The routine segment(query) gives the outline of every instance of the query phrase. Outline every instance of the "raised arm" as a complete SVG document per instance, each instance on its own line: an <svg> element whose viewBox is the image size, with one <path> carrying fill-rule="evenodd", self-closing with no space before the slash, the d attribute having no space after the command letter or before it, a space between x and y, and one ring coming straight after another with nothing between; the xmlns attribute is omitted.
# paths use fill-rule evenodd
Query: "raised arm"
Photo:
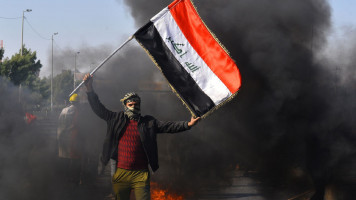
<svg viewBox="0 0 356 200"><path fill-rule="evenodd" d="M83 79L83 80L87 90L88 100L91 107L95 114L99 116L101 118L107 121L110 120L114 113L106 108L100 101L97 95L94 91L92 84L93 80L93 76L88 74L87 73Z"/></svg>

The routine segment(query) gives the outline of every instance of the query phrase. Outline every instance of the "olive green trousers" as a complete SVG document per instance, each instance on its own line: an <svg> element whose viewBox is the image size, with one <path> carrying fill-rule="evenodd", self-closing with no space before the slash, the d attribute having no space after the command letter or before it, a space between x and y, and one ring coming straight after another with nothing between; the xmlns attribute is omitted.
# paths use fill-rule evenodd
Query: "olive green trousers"
<svg viewBox="0 0 356 200"><path fill-rule="evenodd" d="M113 190L115 194L115 199L118 200L129 200L130 196L131 190L134 190L134 192L136 200L150 200L150 175L149 170L129 170L118 168L117 168L116 172L112 178L112 182Z"/></svg>

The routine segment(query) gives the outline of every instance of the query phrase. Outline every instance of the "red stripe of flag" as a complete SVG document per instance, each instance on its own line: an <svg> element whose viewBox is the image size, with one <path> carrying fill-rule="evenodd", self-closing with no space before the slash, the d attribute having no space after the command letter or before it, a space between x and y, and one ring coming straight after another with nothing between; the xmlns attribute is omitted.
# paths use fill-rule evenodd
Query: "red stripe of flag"
<svg viewBox="0 0 356 200"><path fill-rule="evenodd" d="M183 33L189 42L195 50L205 62L209 67L219 78L226 86L230 90L231 94L237 92L241 85L241 79L239 71L235 63L220 45L214 38L204 24L195 9L190 0L176 0L168 6L173 17Z"/></svg>

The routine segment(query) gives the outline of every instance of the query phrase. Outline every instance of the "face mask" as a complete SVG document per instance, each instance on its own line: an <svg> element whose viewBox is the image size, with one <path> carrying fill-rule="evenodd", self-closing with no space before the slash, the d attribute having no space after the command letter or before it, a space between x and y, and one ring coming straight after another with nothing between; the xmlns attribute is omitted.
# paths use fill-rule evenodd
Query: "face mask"
<svg viewBox="0 0 356 200"><path fill-rule="evenodd" d="M140 115L140 106L138 105L134 105L136 106L130 107L125 106L125 113L131 121L132 120L138 120L138 119Z"/></svg>

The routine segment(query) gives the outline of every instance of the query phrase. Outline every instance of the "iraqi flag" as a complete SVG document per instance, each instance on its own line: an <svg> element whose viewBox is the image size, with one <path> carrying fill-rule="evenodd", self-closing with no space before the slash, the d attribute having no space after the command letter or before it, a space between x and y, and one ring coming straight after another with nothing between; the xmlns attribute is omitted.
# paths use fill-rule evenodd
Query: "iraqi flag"
<svg viewBox="0 0 356 200"><path fill-rule="evenodd" d="M204 117L224 104L236 95L241 85L241 78L239 70L227 51L205 25L190 0L176 0L155 16L144 26L139 29L134 35L136 39L146 51L161 71L168 81L172 89L188 108L194 116L199 116Z"/></svg>

